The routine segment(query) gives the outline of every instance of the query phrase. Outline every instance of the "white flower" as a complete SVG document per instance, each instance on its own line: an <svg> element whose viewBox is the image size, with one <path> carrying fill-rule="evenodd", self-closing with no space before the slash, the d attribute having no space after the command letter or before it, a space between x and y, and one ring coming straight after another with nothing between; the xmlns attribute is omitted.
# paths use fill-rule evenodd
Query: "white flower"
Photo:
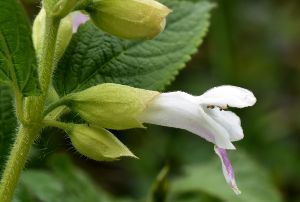
<svg viewBox="0 0 300 202"><path fill-rule="evenodd" d="M139 117L140 122L184 129L193 133L213 143L219 147L225 149L236 149L231 142L239 140L243 138L243 130L242 130L239 117L231 111L224 111L229 107L237 107L239 108L251 106L256 102L256 98L254 97L253 93L245 89L233 86L221 86L212 89L199 96L193 96L183 92L178 92L162 93L156 97L154 99L143 112Z"/></svg>
<svg viewBox="0 0 300 202"><path fill-rule="evenodd" d="M215 150L221 159L223 167L224 174L227 181L238 194L239 192L235 182L232 168L225 149L236 149L232 143L232 142L242 139L244 136L239 117L234 112L227 111L228 107L234 107L241 108L255 105L256 99L251 91L239 87L231 86L220 86L209 90L200 96L195 96L182 92L178 92L162 93L154 98L152 102L147 107L139 117L141 122L165 126L184 129L197 135L216 145Z"/></svg>
<svg viewBox="0 0 300 202"><path fill-rule="evenodd" d="M242 139L244 135L239 117L232 112L227 111L228 107L234 107L241 108L255 105L256 99L251 91L239 87L231 86L222 86L211 89L200 96L193 96L183 92L177 92L161 93L118 84L107 83L95 86L80 92L69 95L66 102L70 108L88 122L109 129L120 130L139 127L143 127L143 123L147 123L184 129L193 133L215 144L215 151L220 158L222 163L223 172L227 181L235 192L240 193L234 178L234 173L231 164L227 155L226 149L235 149L232 142Z"/></svg>

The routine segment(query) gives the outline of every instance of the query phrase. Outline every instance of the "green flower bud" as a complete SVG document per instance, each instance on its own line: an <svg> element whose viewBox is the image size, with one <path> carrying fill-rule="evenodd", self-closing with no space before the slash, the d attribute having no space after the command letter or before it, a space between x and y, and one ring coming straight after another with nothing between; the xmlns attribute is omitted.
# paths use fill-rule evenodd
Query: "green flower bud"
<svg viewBox="0 0 300 202"><path fill-rule="evenodd" d="M41 9L39 13L36 17L33 23L32 32L32 37L34 48L35 48L37 57L40 58L41 53L42 49L42 44L43 44L42 40L43 34L45 30L45 22L46 14L44 9Z"/></svg>
<svg viewBox="0 0 300 202"><path fill-rule="evenodd" d="M67 132L70 137L72 144L77 151L81 154L91 159L98 161L110 161L115 160L121 157L127 156L136 158L136 156L121 142L111 133L107 130L98 127L85 125L86 124L74 124Z"/></svg>
<svg viewBox="0 0 300 202"><path fill-rule="evenodd" d="M61 58L71 39L72 35L72 19L70 15L67 16L61 20L58 32L55 50L55 59L58 60ZM33 30L32 35L34 47L36 51L37 58L40 58L42 51L43 47L41 46L45 43L43 43L43 38L45 31L45 27L46 13L44 9L41 9L41 10L35 19L33 25Z"/></svg>
<svg viewBox="0 0 300 202"><path fill-rule="evenodd" d="M131 39L149 39L154 37L164 30L166 22L166 16L172 11L162 4L154 0L96 0L88 11L92 20L96 26L105 31L112 34L122 38Z"/></svg>
<svg viewBox="0 0 300 202"><path fill-rule="evenodd" d="M106 84L102 84L92 87L81 92L70 95L67 99L69 99L68 104L67 104L72 110L76 112L84 119L88 122L95 125L99 125L105 128L120 130L132 128L143 127L142 123L138 121L137 116L143 111L144 111L147 105L155 96L159 95L159 92L140 89L135 88L123 85L108 83Z"/></svg>
<svg viewBox="0 0 300 202"><path fill-rule="evenodd" d="M60 24L56 41L55 52L55 56L54 56L57 61L62 57L71 40L72 36L72 28L73 30L72 23L72 19L71 15L68 15L61 20Z"/></svg>

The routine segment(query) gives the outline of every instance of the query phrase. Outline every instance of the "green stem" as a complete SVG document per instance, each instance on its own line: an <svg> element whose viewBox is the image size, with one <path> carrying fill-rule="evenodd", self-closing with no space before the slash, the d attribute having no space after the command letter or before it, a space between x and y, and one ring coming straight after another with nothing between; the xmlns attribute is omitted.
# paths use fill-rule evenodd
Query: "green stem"
<svg viewBox="0 0 300 202"><path fill-rule="evenodd" d="M54 110L55 109L61 106L66 105L68 104L69 100L63 97L63 98L60 99L48 106L45 110L43 114L44 117Z"/></svg>
<svg viewBox="0 0 300 202"><path fill-rule="evenodd" d="M93 4L93 1L91 0L79 0L75 8L73 9L76 10L84 10Z"/></svg>
<svg viewBox="0 0 300 202"><path fill-rule="evenodd" d="M20 175L21 172L25 164L27 156L34 141L35 137L38 132L39 129L36 127L25 127L21 126L18 132L16 139L5 168L1 182L0 193L1 198L0 199L1 202L8 202L12 201L14 191L19 179Z"/></svg>
<svg viewBox="0 0 300 202"><path fill-rule="evenodd" d="M55 62L55 57L54 59L55 51L56 39L60 22L60 19L53 18L51 17L47 17L46 19L44 41L43 39L44 44L42 54L40 65L40 70L39 75L41 87L45 95L48 91L50 82L52 75L53 69L53 65Z"/></svg>
<svg viewBox="0 0 300 202"><path fill-rule="evenodd" d="M55 57L54 59L56 39L60 21L60 19L46 17L45 32L43 43L43 48L39 65L39 79L41 87L42 93L40 96L34 97L30 97L25 100L25 112L24 116L27 121L29 125L21 126L17 135L14 145L12 149L4 171L0 186L0 202L10 202L13 197L14 191L16 188L19 177L22 170L26 162L27 157L31 147L38 135L42 127L42 123L44 107L46 98L48 93L49 86L51 79L53 70L55 63ZM18 112L23 106L18 104L17 108ZM17 97L17 101L21 99Z"/></svg>
<svg viewBox="0 0 300 202"><path fill-rule="evenodd" d="M24 110L23 107L23 96L21 92L17 89L15 89L15 96L16 102L15 100L16 108L16 114L19 121L23 124L25 123L24 115L23 110Z"/></svg>
<svg viewBox="0 0 300 202"><path fill-rule="evenodd" d="M69 112L70 110L70 109L64 106L61 106L55 109L45 116L45 119L57 120L57 119L61 118L62 115Z"/></svg>
<svg viewBox="0 0 300 202"><path fill-rule="evenodd" d="M64 130L68 130L69 127L70 129L70 124L64 123L65 122L61 122L54 120L44 120L43 123L44 126L50 126L58 128Z"/></svg>
<svg viewBox="0 0 300 202"><path fill-rule="evenodd" d="M46 17L45 32L43 43L44 41L39 68L39 79L42 91L42 95L38 97L33 97L29 98L25 104L27 109L29 118L35 122L41 122L43 116L43 112L46 98L48 94L50 82L52 77L53 69L54 71L55 59L54 57L55 53L55 49L56 39L60 21L59 19Z"/></svg>

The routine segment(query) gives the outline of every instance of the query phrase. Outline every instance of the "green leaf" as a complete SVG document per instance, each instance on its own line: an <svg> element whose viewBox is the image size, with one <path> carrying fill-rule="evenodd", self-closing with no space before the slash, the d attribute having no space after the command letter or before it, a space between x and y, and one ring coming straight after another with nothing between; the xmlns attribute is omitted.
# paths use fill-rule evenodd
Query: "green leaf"
<svg viewBox="0 0 300 202"><path fill-rule="evenodd" d="M82 90L91 86L101 83L110 82L124 84L145 89L160 90L170 83L184 66L187 61L191 58L191 54L195 53L208 29L209 23L209 13L213 6L213 4L206 2L192 3L192 2L167 0L163 2L174 10L168 18L166 30L153 40L143 41L134 41L122 40L118 38L102 32L90 23L81 26L78 31L74 36L64 56L58 66L55 78L55 86L59 94L62 95Z"/></svg>
<svg viewBox="0 0 300 202"><path fill-rule="evenodd" d="M9 152L13 141L17 123L14 111L13 100L12 94L10 89L6 86L0 85L0 178L2 173L2 169L3 169Z"/></svg>
<svg viewBox="0 0 300 202"><path fill-rule="evenodd" d="M7 1L3 0L0 3L0 81L12 83L11 84L18 90L23 93L24 96L34 95L39 93L39 86L36 69L36 61L35 54L31 38L31 32L28 20L19 2L20 1L12 0Z"/></svg>
<svg viewBox="0 0 300 202"><path fill-rule="evenodd" d="M176 198L183 194L192 193L203 193L208 194L221 200L221 201L232 202L280 202L281 198L275 186L272 184L267 172L246 155L240 152L231 153L230 155L235 171L237 183L242 192L242 195L235 195L234 193L226 182L222 173L221 164L217 158L217 157L212 161L201 165L187 166L185 170L185 176L179 178L173 182L172 190L173 198L171 201L177 201Z"/></svg>
<svg viewBox="0 0 300 202"><path fill-rule="evenodd" d="M129 202L132 200L119 199L112 197L101 189L97 187L93 181L81 170L76 167L67 156L63 155L57 155L52 157L49 163L51 169L50 171L40 170L28 170L22 173L21 179L17 190L15 195L14 202L33 202L37 201L50 202L81 202L85 201L90 202Z"/></svg>
<svg viewBox="0 0 300 202"><path fill-rule="evenodd" d="M19 189L16 194L18 198L24 197L24 195L27 195L28 198L37 198L42 201L56 202L61 201L61 195L64 191L64 189L63 185L56 176L51 173L45 171L39 170L28 170L22 174L21 182L20 183L23 188ZM30 197L28 197L29 194L32 193Z"/></svg>

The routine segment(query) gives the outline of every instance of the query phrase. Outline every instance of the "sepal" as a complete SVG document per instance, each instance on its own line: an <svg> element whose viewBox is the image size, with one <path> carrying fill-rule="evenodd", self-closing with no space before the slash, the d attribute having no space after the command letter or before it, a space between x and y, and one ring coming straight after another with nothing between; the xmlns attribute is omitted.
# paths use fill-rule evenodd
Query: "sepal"
<svg viewBox="0 0 300 202"><path fill-rule="evenodd" d="M80 92L69 95L67 99L67 104L73 111L78 113L81 117L89 123L100 126L104 128L120 130L132 128L143 128L142 122L138 120L138 116L144 111L147 106L156 96L160 94L159 92L135 88L129 86L117 84L109 83L105 83L107 84L102 84L92 87Z"/></svg>
<svg viewBox="0 0 300 202"><path fill-rule="evenodd" d="M81 154L91 159L98 161L109 161L116 160L120 158L125 156L130 157L137 158L132 152L109 131L99 127L90 125L82 124L73 124L67 132L75 149Z"/></svg>

